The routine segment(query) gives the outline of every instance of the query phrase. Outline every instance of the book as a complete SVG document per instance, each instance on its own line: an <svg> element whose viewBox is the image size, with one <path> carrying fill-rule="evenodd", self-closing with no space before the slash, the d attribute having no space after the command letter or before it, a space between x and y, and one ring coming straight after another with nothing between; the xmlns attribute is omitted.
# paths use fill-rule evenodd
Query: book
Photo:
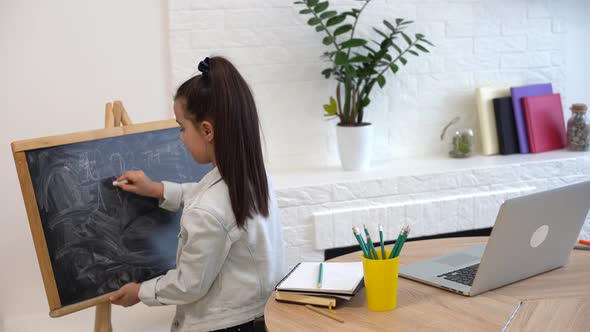
<svg viewBox="0 0 590 332"><path fill-rule="evenodd" d="M480 136L482 144L482 153L485 155L491 155L499 153L499 147L494 110L492 99L500 97L506 97L510 96L510 86L498 86L496 87L481 87L476 90L476 100L478 116L480 128Z"/></svg>
<svg viewBox="0 0 590 332"><path fill-rule="evenodd" d="M275 300L281 302L285 302L301 304L308 304L318 306L330 307L335 308L336 306L336 298L332 297L313 296L311 295L287 292L275 291Z"/></svg>
<svg viewBox="0 0 590 332"><path fill-rule="evenodd" d="M564 148L566 144L566 136L561 97L559 93L546 95L523 97L523 104L524 112L528 130L528 138L531 152L535 153Z"/></svg>
<svg viewBox="0 0 590 332"><path fill-rule="evenodd" d="M519 148L516 130L511 97L493 98L495 119L498 139L499 152L503 155L519 153Z"/></svg>
<svg viewBox="0 0 590 332"><path fill-rule="evenodd" d="M526 121L523 110L522 101L523 97L549 94L553 94L552 86L549 82L545 84L528 85L517 87L512 87L511 90L513 109L516 127L520 153L529 153L528 135L527 130Z"/></svg>
<svg viewBox="0 0 590 332"><path fill-rule="evenodd" d="M303 262L296 265L277 285L275 290L282 292L291 292L309 295L339 295L339 297L351 297L363 286L363 269L362 262L324 262L323 280L321 287L317 287L319 268L319 262Z"/></svg>

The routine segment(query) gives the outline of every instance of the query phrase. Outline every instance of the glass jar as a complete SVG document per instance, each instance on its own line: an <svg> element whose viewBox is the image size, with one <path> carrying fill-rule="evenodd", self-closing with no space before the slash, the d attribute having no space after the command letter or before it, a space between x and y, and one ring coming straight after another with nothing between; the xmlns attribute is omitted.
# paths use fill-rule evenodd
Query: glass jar
<svg viewBox="0 0 590 332"><path fill-rule="evenodd" d="M455 158L465 158L470 156L472 152L474 144L473 145L474 137L474 133L471 127L463 130L455 132L451 140L451 144L449 152L449 156Z"/></svg>
<svg viewBox="0 0 590 332"><path fill-rule="evenodd" d="M587 106L584 104L573 104L570 109L573 113L567 122L567 149L573 151L588 151L590 144L589 140L590 124L586 117Z"/></svg>

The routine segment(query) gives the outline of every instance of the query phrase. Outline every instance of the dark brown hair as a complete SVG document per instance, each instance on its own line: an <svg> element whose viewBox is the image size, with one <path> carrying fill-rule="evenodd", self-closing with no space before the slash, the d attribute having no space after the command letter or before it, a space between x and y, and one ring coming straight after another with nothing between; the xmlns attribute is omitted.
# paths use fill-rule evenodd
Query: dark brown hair
<svg viewBox="0 0 590 332"><path fill-rule="evenodd" d="M226 59L222 57L212 57L209 61L209 70L207 75L198 75L185 82L178 88L175 99L184 102L188 114L193 117L193 121L198 123L205 120L212 121L214 132L215 157L220 174L228 186L231 203L238 227L244 228L247 219L258 213L268 217L269 209L269 195L267 178L263 160L260 136L258 115L254 99L247 84L236 68Z"/></svg>

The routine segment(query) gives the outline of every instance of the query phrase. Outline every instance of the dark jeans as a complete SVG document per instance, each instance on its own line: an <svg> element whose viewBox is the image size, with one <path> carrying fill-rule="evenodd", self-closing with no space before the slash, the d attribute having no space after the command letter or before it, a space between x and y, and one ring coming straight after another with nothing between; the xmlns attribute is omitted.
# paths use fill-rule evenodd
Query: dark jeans
<svg viewBox="0 0 590 332"><path fill-rule="evenodd" d="M254 320L235 326L223 329L221 329L213 331L214 332L265 332L265 330L264 317L259 317Z"/></svg>

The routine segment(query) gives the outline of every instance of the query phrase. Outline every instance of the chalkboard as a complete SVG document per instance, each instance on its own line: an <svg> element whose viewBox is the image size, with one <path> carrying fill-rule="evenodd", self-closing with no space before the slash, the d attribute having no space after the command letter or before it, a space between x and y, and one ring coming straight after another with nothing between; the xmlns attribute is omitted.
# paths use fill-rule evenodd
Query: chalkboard
<svg viewBox="0 0 590 332"><path fill-rule="evenodd" d="M181 212L172 213L158 207L158 201L122 191L111 184L113 180L127 170L141 169L151 178L156 181L166 180L179 183L199 181L211 166L198 164L192 158L180 140L178 127L53 146L25 151L26 160L39 216L61 306L65 306L88 300L110 292L131 281L141 282L162 274L175 267L175 261Z"/></svg>

